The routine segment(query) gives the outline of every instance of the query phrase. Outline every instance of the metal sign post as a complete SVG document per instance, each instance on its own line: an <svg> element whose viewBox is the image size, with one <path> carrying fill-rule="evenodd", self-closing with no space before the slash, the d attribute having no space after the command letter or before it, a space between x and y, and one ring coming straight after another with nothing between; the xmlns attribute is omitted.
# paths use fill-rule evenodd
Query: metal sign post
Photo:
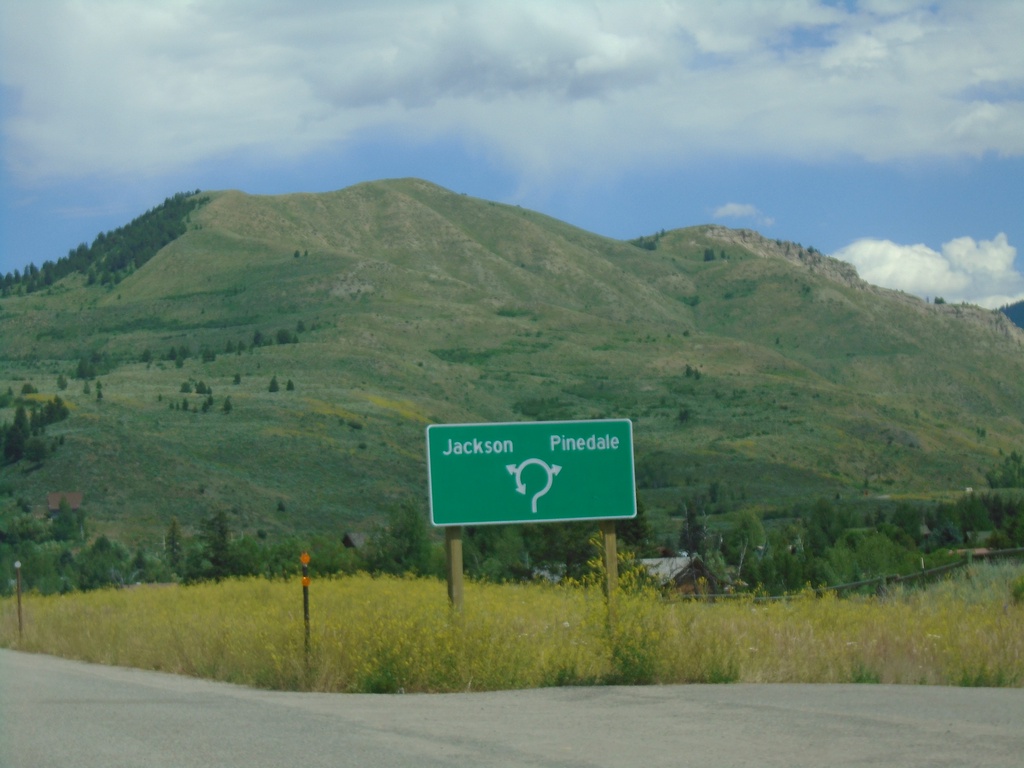
<svg viewBox="0 0 1024 768"><path fill-rule="evenodd" d="M308 575L308 565L310 558L309 553L303 552L300 557L302 576L303 606L304 622L304 639L305 661L307 669L309 665L310 645L310 624L309 601L309 593L310 579Z"/></svg>
<svg viewBox="0 0 1024 768"><path fill-rule="evenodd" d="M22 639L23 633L22 598L22 588L21 565L21 561L15 561L14 566L16 573L17 612L19 635L19 643Z"/></svg>

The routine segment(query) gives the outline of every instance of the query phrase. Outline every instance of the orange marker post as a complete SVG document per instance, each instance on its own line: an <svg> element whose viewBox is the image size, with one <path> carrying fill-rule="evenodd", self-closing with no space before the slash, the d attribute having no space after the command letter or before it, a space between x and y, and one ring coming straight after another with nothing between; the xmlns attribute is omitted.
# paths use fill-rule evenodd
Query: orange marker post
<svg viewBox="0 0 1024 768"><path fill-rule="evenodd" d="M309 665L310 641L310 623L309 600L309 593L310 579L308 573L308 566L310 558L308 553L304 552L300 555L300 560L302 573L303 606L304 616L304 637L305 659L307 670Z"/></svg>
<svg viewBox="0 0 1024 768"><path fill-rule="evenodd" d="M14 563L16 574L17 608L17 612L19 636L19 642L22 638L23 634L22 601L22 589L21 564L20 560Z"/></svg>

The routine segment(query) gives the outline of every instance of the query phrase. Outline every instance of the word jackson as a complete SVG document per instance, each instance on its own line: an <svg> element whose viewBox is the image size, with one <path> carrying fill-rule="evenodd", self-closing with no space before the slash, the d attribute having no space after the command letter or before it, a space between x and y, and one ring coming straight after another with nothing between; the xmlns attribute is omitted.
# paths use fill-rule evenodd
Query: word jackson
<svg viewBox="0 0 1024 768"><path fill-rule="evenodd" d="M489 440L483 441L476 439L464 441L454 441L449 438L447 449L441 454L445 456L458 455L511 453L514 449L513 440Z"/></svg>

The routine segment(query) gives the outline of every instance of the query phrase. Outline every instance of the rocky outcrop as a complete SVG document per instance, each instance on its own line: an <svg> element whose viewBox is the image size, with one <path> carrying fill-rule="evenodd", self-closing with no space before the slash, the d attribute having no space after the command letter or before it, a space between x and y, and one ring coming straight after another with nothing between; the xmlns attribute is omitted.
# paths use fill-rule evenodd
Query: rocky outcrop
<svg viewBox="0 0 1024 768"><path fill-rule="evenodd" d="M745 229L733 229L716 225L710 225L705 228L704 235L726 244L738 246L756 255L766 258L780 258L803 267L816 274L820 274L850 287L866 288L870 285L861 279L853 265L823 254L813 248L806 248L794 242L767 239L756 231Z"/></svg>
<svg viewBox="0 0 1024 768"><path fill-rule="evenodd" d="M885 288L868 283L861 278L853 265L822 253L813 248L806 248L797 243L770 239L753 230L745 229L733 229L718 225L709 225L702 228L705 236L726 245L736 246L763 258L779 258L805 268L809 271L846 286L878 295L925 312L932 312L957 318L981 327L1024 346L1024 330L1019 327L1002 312L968 304L932 304L904 292Z"/></svg>

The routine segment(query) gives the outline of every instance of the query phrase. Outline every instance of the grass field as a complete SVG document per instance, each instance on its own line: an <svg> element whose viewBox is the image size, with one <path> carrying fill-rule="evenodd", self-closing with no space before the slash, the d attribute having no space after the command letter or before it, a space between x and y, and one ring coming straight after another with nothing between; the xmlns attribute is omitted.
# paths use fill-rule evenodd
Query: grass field
<svg viewBox="0 0 1024 768"><path fill-rule="evenodd" d="M311 649L306 660L300 583L247 580L190 586L156 586L48 597L24 596L24 633L19 640L15 600L0 602L0 646L102 663L152 669L274 689L350 692L419 692L493 690L560 685L689 683L704 682L881 683L1024 687L1024 567L981 564L923 591L897 591L884 598L817 598L809 591L786 601L758 602L752 597L714 603L668 602L651 592L619 595L614 625L610 625L602 591L593 587L467 584L463 612L451 612L442 581L360 575L315 583L311 587Z"/></svg>

